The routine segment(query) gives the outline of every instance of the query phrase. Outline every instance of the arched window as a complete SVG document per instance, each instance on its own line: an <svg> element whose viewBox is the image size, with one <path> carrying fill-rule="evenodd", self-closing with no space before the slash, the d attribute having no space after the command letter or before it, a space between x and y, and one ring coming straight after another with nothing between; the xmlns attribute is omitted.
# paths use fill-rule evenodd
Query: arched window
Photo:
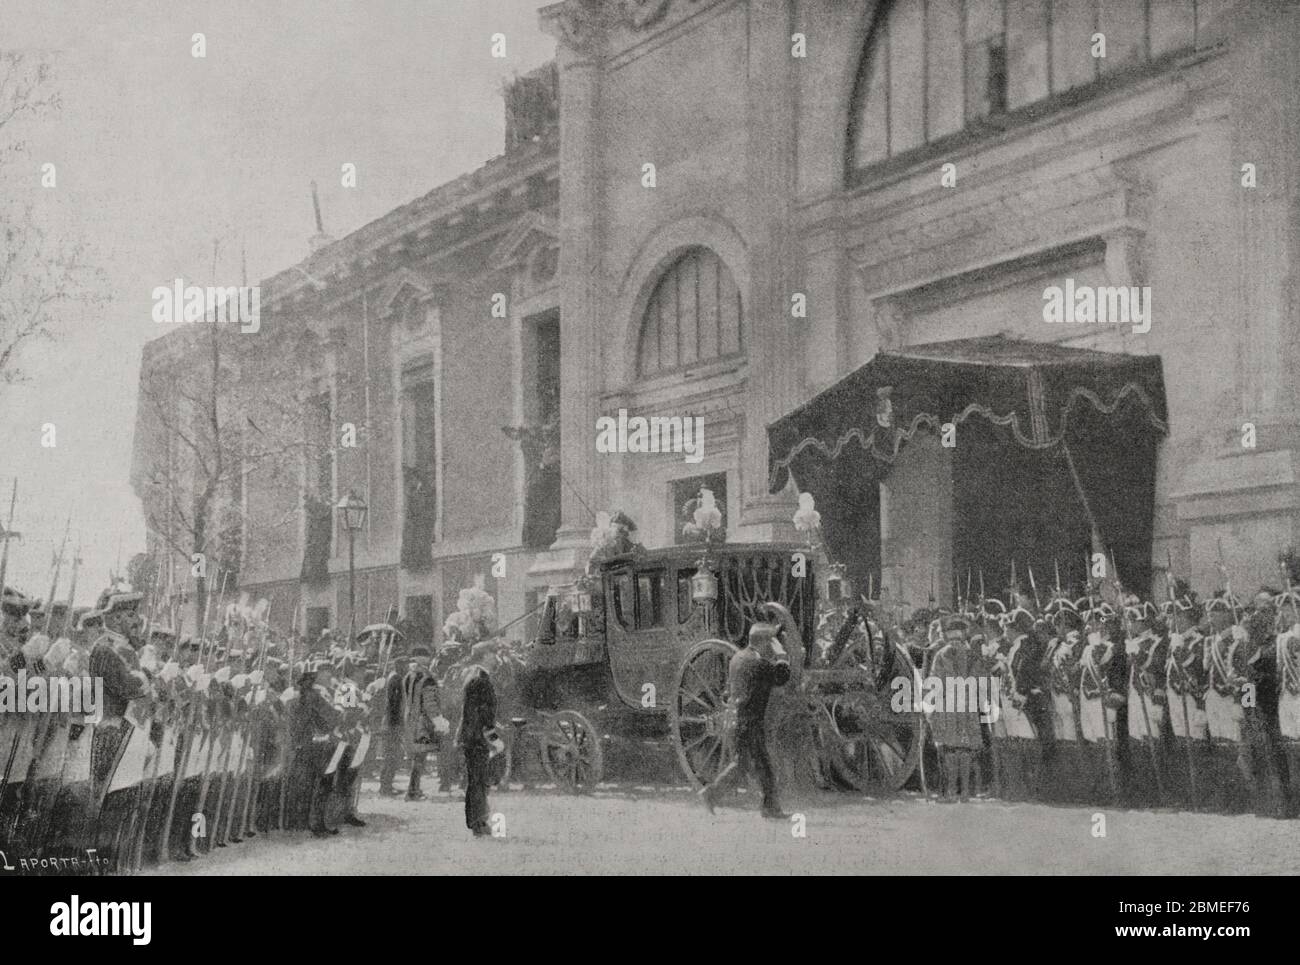
<svg viewBox="0 0 1300 965"><path fill-rule="evenodd" d="M1198 33L1215 4L1190 0L893 0L876 19L867 41L855 89L849 133L850 173L1015 112L1042 113L1053 99L1072 102L1108 78L1196 48ZM1097 33L1105 37L1105 57L1095 56Z"/></svg>
<svg viewBox="0 0 1300 965"><path fill-rule="evenodd" d="M715 253L705 247L686 250L661 276L647 304L641 328L638 350L638 374L644 377L714 359L737 355L742 351L742 306L740 292L730 271Z"/></svg>

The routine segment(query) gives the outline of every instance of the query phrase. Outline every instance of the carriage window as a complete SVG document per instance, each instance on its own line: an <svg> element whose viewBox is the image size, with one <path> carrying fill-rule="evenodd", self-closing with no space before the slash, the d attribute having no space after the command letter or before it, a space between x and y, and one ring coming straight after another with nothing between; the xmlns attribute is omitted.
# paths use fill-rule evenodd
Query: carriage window
<svg viewBox="0 0 1300 965"><path fill-rule="evenodd" d="M554 645L556 638L556 597L548 596L540 621L538 637L541 644Z"/></svg>
<svg viewBox="0 0 1300 965"><path fill-rule="evenodd" d="M632 578L630 572L624 571L610 575L610 586L614 613L617 620L624 628L631 629L634 623L633 614L634 604Z"/></svg>
<svg viewBox="0 0 1300 965"><path fill-rule="evenodd" d="M663 626L663 613L662 600L664 575L662 571L638 574L637 628L642 629Z"/></svg>
<svg viewBox="0 0 1300 965"><path fill-rule="evenodd" d="M679 623L685 623L690 619L693 609L693 604L691 588L691 580L694 575L695 570L678 570L676 575L677 585L677 618Z"/></svg>

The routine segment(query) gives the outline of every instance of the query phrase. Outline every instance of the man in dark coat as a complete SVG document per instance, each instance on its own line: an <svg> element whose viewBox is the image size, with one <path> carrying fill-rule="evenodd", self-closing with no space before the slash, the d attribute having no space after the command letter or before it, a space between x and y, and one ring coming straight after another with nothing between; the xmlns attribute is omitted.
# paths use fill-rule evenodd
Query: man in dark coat
<svg viewBox="0 0 1300 965"><path fill-rule="evenodd" d="M488 765L494 744L500 740L496 733L496 704L495 693L490 677L484 668L476 667L468 675L463 691L462 712L458 736L458 742L465 756L466 776L465 806L466 824L476 837L490 836L488 798Z"/></svg>
<svg viewBox="0 0 1300 965"><path fill-rule="evenodd" d="M402 759L404 750L405 712L403 697L403 682L407 668L407 657L398 656L393 659L392 668L384 685L384 726L383 759L381 764L379 793L384 796L395 796L397 792L392 785Z"/></svg>
<svg viewBox="0 0 1300 965"><path fill-rule="evenodd" d="M298 793L306 799L307 826L314 836L322 837L339 833L325 825L325 807L333 782L325 772L337 742L333 732L340 718L332 703L332 668L325 660L308 664L297 685L298 697L294 711L293 738L295 753L295 773L293 779Z"/></svg>
<svg viewBox="0 0 1300 965"><path fill-rule="evenodd" d="M751 628L746 645L731 658L728 673L728 709L734 716L732 736L734 759L715 780L699 792L706 808L712 814L720 792L736 784L747 772L762 788L761 814L766 818L783 820L788 817L779 807L775 778L766 745L765 718L772 689L784 685L791 677L789 660L779 641L780 627L759 623Z"/></svg>

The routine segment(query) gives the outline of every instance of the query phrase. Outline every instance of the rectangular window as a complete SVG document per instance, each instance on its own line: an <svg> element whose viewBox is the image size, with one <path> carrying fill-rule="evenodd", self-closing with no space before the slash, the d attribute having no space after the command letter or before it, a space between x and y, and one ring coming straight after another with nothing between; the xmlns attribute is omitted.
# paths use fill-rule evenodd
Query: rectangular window
<svg viewBox="0 0 1300 965"><path fill-rule="evenodd" d="M965 7L965 72L966 117L969 121L1004 111L1006 104L1006 66L1003 3L999 0L967 0Z"/></svg>
<svg viewBox="0 0 1300 965"><path fill-rule="evenodd" d="M1195 18L1192 6L1185 0L1149 0L1149 28L1151 57L1157 58L1174 51L1192 47L1194 42Z"/></svg>
<svg viewBox="0 0 1300 965"><path fill-rule="evenodd" d="M932 141L957 132L964 124L964 99L960 57L955 54L962 49L962 17L960 4L939 0L931 0L926 9L928 44L926 57L927 65L927 138Z"/></svg>
<svg viewBox="0 0 1300 965"><path fill-rule="evenodd" d="M411 628L411 633L418 638L418 642L427 645L433 641L433 600L431 595L414 595L405 597L405 618ZM408 639L405 644L409 647L416 645L417 641Z"/></svg>
<svg viewBox="0 0 1300 965"><path fill-rule="evenodd" d="M726 472L705 475L672 481L670 514L674 520L674 543L680 544L695 542L683 534L683 526L688 520L683 514L684 507L691 500L696 498L702 488L710 489L722 516L722 532L714 539L725 541L727 522L727 487Z"/></svg>
<svg viewBox="0 0 1300 965"><path fill-rule="evenodd" d="M897 154L919 146L925 142L924 119L925 75L924 29L925 25L925 5L921 3L905 3L898 6L890 22L889 64L890 76L889 109L890 153Z"/></svg>
<svg viewBox="0 0 1300 965"><path fill-rule="evenodd" d="M401 556L402 566L408 569L427 569L432 563L432 544L434 539L437 513L436 469L436 409L437 385L433 380L431 366L404 372L401 402L402 431L401 450L403 473L403 522Z"/></svg>
<svg viewBox="0 0 1300 965"><path fill-rule="evenodd" d="M856 133L855 156L859 164L869 164L889 157L888 118L888 38L886 28L882 25L879 29L880 37L870 57L870 74L868 84L861 89L864 100L859 106L859 121Z"/></svg>
<svg viewBox="0 0 1300 965"><path fill-rule="evenodd" d="M652 571L637 574L637 629L648 629L661 627L663 623L663 593L664 571Z"/></svg>
<svg viewBox="0 0 1300 965"><path fill-rule="evenodd" d="M525 441L523 451L525 461L523 531L523 545L530 549L546 549L553 543L560 523L561 505L561 455L559 425L560 395L560 317L557 310L525 321L531 328L528 350L532 352L532 379L525 379L525 421L534 427L536 438Z"/></svg>
<svg viewBox="0 0 1300 965"><path fill-rule="evenodd" d="M1105 57L1100 59L1100 68L1104 75L1135 66L1145 60L1146 38L1146 21L1145 0L1100 0L1098 30L1106 39Z"/></svg>
<svg viewBox="0 0 1300 965"><path fill-rule="evenodd" d="M334 503L334 456L332 444L332 411L330 393L326 391L311 398L308 404L309 457L311 461L311 471L309 475L309 491L314 497Z"/></svg>
<svg viewBox="0 0 1300 965"><path fill-rule="evenodd" d="M539 638L539 631L542 624L542 614L540 610L542 602L542 591L535 589L526 589L525 594L525 613L529 615L523 621L523 632L525 642Z"/></svg>
<svg viewBox="0 0 1300 965"><path fill-rule="evenodd" d="M677 592L677 618L679 624L686 623L690 618L693 611L693 602L691 590L691 580L696 571L692 569L679 569L676 574Z"/></svg>
<svg viewBox="0 0 1300 965"><path fill-rule="evenodd" d="M626 629L631 629L635 624L635 606L632 576L629 570L621 570L609 575L609 584L613 610L616 620Z"/></svg>
<svg viewBox="0 0 1300 965"><path fill-rule="evenodd" d="M1007 0L1007 107L1013 110L1044 98L1048 95L1048 44L1045 0Z"/></svg>
<svg viewBox="0 0 1300 965"><path fill-rule="evenodd" d="M1209 25L1232 5L1233 0L1196 0L1195 7L1196 29L1196 44L1198 49L1204 49L1207 45L1207 39Z"/></svg>
<svg viewBox="0 0 1300 965"><path fill-rule="evenodd" d="M306 632L306 640L309 646L314 647L319 640L322 632L330 627L331 617L331 611L329 606L323 607L307 607L305 616Z"/></svg>
<svg viewBox="0 0 1300 965"><path fill-rule="evenodd" d="M1052 63L1052 81L1053 93L1059 93L1094 81L1097 76L1096 62L1091 55L1091 38L1095 30L1095 3L1091 0L1051 0Z"/></svg>

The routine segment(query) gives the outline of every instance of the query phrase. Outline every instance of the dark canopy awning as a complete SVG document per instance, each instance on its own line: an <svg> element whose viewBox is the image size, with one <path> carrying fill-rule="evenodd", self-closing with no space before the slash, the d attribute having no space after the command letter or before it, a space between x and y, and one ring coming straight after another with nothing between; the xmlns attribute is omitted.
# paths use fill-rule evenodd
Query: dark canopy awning
<svg viewBox="0 0 1300 965"><path fill-rule="evenodd" d="M1107 353L997 335L915 346L877 354L871 361L768 427L770 492L780 492L790 471L799 479L798 463L803 458L835 459L854 444L887 464L895 458L902 443L924 425L936 429L948 421L959 424L976 415L1008 429L1017 443L1028 448L1047 449L1060 445L1074 412L1086 406L1106 416L1128 403L1139 405L1151 426L1164 434L1167 419L1160 357Z"/></svg>
<svg viewBox="0 0 1300 965"><path fill-rule="evenodd" d="M768 427L770 492L780 492L791 475L800 490L814 493L821 509L824 499L857 504L856 513L874 513L872 491L906 444L919 430L937 431L949 421L959 426L956 456L961 466L993 445L1025 449L1025 459L1066 463L1093 525L1108 545L1126 544L1130 570L1149 571L1150 530L1154 504L1155 453L1160 438L1168 431L1161 358L1101 352L998 335L915 346L877 354L872 360ZM851 509L847 506L833 512L836 518Z"/></svg>

